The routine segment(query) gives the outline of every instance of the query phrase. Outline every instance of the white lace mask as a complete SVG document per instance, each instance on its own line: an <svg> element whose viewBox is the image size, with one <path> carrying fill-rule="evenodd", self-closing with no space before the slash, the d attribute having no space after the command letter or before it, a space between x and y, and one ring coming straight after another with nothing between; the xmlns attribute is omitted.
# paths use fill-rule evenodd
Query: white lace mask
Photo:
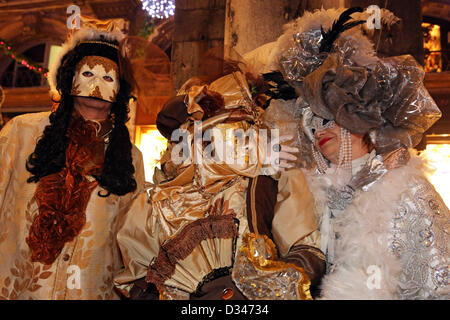
<svg viewBox="0 0 450 320"><path fill-rule="evenodd" d="M314 136L315 132L322 131L328 128L332 128L335 124L335 120L327 120L317 116L313 113L309 106L302 109L302 127L303 131L310 140L312 142L314 142L315 138Z"/></svg>
<svg viewBox="0 0 450 320"><path fill-rule="evenodd" d="M118 67L116 63L109 59L99 56L86 56L78 63L72 86L71 94L75 96L86 97L95 97L110 102L115 102L116 96L118 92L119 88Z"/></svg>

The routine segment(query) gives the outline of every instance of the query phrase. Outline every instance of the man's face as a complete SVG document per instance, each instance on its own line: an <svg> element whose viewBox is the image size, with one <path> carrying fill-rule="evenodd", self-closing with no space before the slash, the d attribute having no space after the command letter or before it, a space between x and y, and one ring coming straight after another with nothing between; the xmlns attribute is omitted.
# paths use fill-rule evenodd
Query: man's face
<svg viewBox="0 0 450 320"><path fill-rule="evenodd" d="M115 102L116 96L119 90L118 68L116 63L109 59L98 56L86 56L78 63L72 86L71 94L80 97L94 97L109 102Z"/></svg>

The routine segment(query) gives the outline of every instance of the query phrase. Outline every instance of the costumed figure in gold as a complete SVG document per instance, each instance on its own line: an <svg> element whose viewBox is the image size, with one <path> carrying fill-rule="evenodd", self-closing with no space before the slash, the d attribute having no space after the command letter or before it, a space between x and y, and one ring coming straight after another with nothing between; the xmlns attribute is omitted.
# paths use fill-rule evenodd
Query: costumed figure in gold
<svg viewBox="0 0 450 320"><path fill-rule="evenodd" d="M142 156L138 149L132 145L126 124L129 102L134 84L126 57L122 55L119 45L124 36L111 22L102 22L82 17L82 27L70 34L49 74L49 81L55 105L51 112L29 114L18 116L10 120L0 132L0 295L1 299L118 299L112 282L114 273L121 269L122 263L116 240L116 234L125 214L136 196L142 190L144 177Z"/></svg>
<svg viewBox="0 0 450 320"><path fill-rule="evenodd" d="M246 71L236 60L228 65L228 58L211 81L201 76L190 79L180 90L177 96L169 100L159 113L157 119L158 130L170 141L168 149L161 159L161 170L155 170L154 187L149 190L150 198L143 196L135 203L118 235L118 240L126 267L115 279L117 287L129 298L138 299L311 299L311 285L316 283L325 270L325 259L319 249L307 246L297 247L297 257L279 256L278 243L274 242L273 231L280 235L280 239L291 245L304 234L308 234L317 228L314 213L306 209L311 202L292 207L305 224L297 228L280 216L276 222L274 218L275 207L280 206L284 199L277 200L279 172L291 166L290 161L297 159L290 153L297 150L284 144L286 137L278 136L264 124L264 109L274 93L264 78ZM203 63L209 69L208 60L204 58Z"/></svg>

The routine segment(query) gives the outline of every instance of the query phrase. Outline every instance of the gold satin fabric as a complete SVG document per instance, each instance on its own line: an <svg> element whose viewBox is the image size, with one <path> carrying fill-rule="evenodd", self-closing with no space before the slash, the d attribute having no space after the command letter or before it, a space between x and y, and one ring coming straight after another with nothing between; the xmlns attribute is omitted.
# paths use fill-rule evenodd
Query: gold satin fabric
<svg viewBox="0 0 450 320"><path fill-rule="evenodd" d="M124 260L125 268L115 279L116 285L125 293L131 289L132 281L146 276L148 266L158 254L160 245L178 234L186 225L209 215L209 211L217 201L223 198L225 204L221 211L214 214L227 214L234 213L240 222L239 228L239 240L247 230L246 194L248 187L248 178L257 176L260 172L265 154L265 146L260 145L258 149L258 161L248 161L243 164L227 164L223 162L204 162L200 166L192 163L182 165L177 169L179 173L174 179L155 186L150 193L150 202L144 193L135 202L128 215L123 227L118 234L118 240ZM194 291L203 277L214 269L231 265L232 253L231 239L202 240L201 245L196 247L192 253L177 265L175 273L165 284L190 292ZM241 128L245 130L248 124L244 121L228 123L222 123L229 116L227 114L211 118L203 122L203 129L214 127L223 130L231 128ZM187 129L192 131L192 121ZM240 247L240 239L236 246Z"/></svg>
<svg viewBox="0 0 450 320"><path fill-rule="evenodd" d="M210 90L215 91L221 93L224 98L225 104L225 109L230 109L235 108L239 106L250 106L251 97L252 97L249 89L247 83L245 76L240 72L234 72L230 74L222 77L211 83L209 87Z"/></svg>
<svg viewBox="0 0 450 320"><path fill-rule="evenodd" d="M320 235L317 231L318 226L314 201L313 197L307 185L305 178L301 169L291 169L281 173L278 183L278 188L277 203L275 207L275 212L272 224L272 232L275 241L282 256L286 254L294 244L299 243L311 245L320 248Z"/></svg>
<svg viewBox="0 0 450 320"><path fill-rule="evenodd" d="M204 112L201 106L197 102L202 98L204 93L208 90L220 93L224 100L224 109L232 109L244 106L248 108L252 107L251 101L253 100L245 77L241 72L233 72L214 81L210 85L196 86L191 87L188 93L188 103L187 110L190 115L192 120L201 120L203 116Z"/></svg>
<svg viewBox="0 0 450 320"><path fill-rule="evenodd" d="M117 229L122 225L129 207L138 193L142 192L144 175L142 155L135 146L132 151L133 161L136 171L135 176L138 187L137 191L121 197L114 195L104 198L97 196L98 191L106 192L103 188L97 186L93 191L86 210L86 224L79 234L73 241L66 243L61 253L53 264L47 265L31 261L29 248L25 241L32 221L39 211L34 197L36 184L25 182L30 175L25 166L26 159L34 150L36 142L49 122L49 112L22 115L9 121L0 133L0 299L118 299L117 293L113 289L113 275L123 267L116 240Z"/></svg>

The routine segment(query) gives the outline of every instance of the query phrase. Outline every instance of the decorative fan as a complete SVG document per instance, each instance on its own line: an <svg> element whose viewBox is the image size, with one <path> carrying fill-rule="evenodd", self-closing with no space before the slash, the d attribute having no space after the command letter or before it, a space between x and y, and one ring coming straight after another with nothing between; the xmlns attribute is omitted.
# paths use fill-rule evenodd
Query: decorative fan
<svg viewBox="0 0 450 320"><path fill-rule="evenodd" d="M228 203L223 198L219 198L212 205L207 216L188 224L178 233L163 243L156 258L149 267L146 280L155 284L160 292L164 293L168 287L177 289L194 295L205 281L219 274L229 274L233 265L236 248L236 241L238 234L238 221L235 217L233 210L228 209Z"/></svg>

